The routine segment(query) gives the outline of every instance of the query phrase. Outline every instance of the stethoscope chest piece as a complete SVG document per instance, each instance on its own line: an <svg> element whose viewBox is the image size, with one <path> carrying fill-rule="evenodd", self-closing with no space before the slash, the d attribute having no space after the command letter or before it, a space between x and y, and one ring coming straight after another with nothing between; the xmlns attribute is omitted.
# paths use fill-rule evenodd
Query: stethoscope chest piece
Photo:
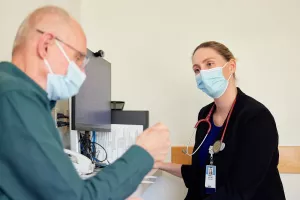
<svg viewBox="0 0 300 200"><path fill-rule="evenodd" d="M213 149L212 149L215 154L221 152L219 151L223 151L225 147L225 143L224 143L219 140L217 140L213 145Z"/></svg>
<svg viewBox="0 0 300 200"><path fill-rule="evenodd" d="M225 148L225 143L223 141L221 145L220 151L223 151Z"/></svg>

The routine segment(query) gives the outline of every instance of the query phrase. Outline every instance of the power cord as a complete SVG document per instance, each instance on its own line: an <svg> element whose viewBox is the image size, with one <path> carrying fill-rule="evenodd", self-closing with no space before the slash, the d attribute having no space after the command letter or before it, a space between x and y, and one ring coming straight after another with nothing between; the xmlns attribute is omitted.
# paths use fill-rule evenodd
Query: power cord
<svg viewBox="0 0 300 200"><path fill-rule="evenodd" d="M60 127L69 126L69 122L57 121L57 127Z"/></svg>
<svg viewBox="0 0 300 200"><path fill-rule="evenodd" d="M92 143L93 146L97 145L102 148L105 153L105 158L103 160L99 161L96 157L98 157L97 154L94 158L93 156L93 159L99 162L105 162L106 161L110 164L108 160L107 159L107 152L105 148L101 145L99 143L93 142Z"/></svg>
<svg viewBox="0 0 300 200"><path fill-rule="evenodd" d="M103 146L96 142L96 133L94 130L92 133L92 139L93 159L99 162L104 162L107 161L108 163L109 165L110 163L107 158L108 158L108 155L106 150ZM97 158L99 154L99 152L96 156L96 149L95 145L97 145L102 148L105 153L105 159L104 159L101 161L98 160Z"/></svg>
<svg viewBox="0 0 300 200"><path fill-rule="evenodd" d="M56 118L57 123L56 121L57 124L57 127L63 127L67 126L68 127L70 123L69 124L68 120L64 121L58 121L57 120L61 119L68 119L70 118L62 113L58 113L56 114Z"/></svg>
<svg viewBox="0 0 300 200"><path fill-rule="evenodd" d="M92 135L92 141L91 138L90 140L91 136L89 131L85 131L84 133L80 133L80 138L79 142L80 144L81 154L82 154L87 157L99 167L103 167L107 166L102 162L108 161L107 162L109 165L110 163L107 158L108 157L106 149L101 145L99 143L95 142L96 138L96 134L94 131ZM96 145L102 148L105 153L105 159L101 160L98 160L97 158L99 154L99 150L97 153L96 148L95 144Z"/></svg>
<svg viewBox="0 0 300 200"><path fill-rule="evenodd" d="M57 113L57 119L69 119L69 116L67 116L62 113Z"/></svg>
<svg viewBox="0 0 300 200"><path fill-rule="evenodd" d="M87 157L91 160L93 160L92 157L92 153L90 137L90 133L87 131L82 134L81 132L80 134L80 138L79 142L80 144L81 154L82 154Z"/></svg>

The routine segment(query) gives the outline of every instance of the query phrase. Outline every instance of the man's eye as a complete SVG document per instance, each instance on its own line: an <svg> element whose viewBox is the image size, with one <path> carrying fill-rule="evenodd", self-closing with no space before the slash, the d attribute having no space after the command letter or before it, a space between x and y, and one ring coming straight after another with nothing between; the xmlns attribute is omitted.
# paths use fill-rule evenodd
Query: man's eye
<svg viewBox="0 0 300 200"><path fill-rule="evenodd" d="M81 56L76 56L76 62L80 62L81 60Z"/></svg>

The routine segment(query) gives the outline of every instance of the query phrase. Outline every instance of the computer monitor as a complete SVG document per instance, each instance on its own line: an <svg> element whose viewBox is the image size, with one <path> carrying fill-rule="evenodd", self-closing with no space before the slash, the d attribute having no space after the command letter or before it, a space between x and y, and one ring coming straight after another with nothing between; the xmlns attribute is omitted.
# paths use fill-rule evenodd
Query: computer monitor
<svg viewBox="0 0 300 200"><path fill-rule="evenodd" d="M95 57L92 51L88 50L88 55L90 58L90 60L86 67L86 73L87 77L81 88L79 92L76 96L72 98L71 105L71 129L79 131L96 131L107 132L111 131L111 109L110 105L111 99L111 64L107 61L101 57Z"/></svg>

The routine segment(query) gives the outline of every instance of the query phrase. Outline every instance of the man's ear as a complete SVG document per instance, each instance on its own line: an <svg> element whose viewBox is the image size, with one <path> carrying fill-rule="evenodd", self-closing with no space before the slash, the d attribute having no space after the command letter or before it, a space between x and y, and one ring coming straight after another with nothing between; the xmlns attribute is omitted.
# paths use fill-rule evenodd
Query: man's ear
<svg viewBox="0 0 300 200"><path fill-rule="evenodd" d="M40 58L43 59L47 58L48 53L49 49L54 43L55 38L52 34L46 33L44 33L40 38L38 41L37 46L37 53Z"/></svg>

